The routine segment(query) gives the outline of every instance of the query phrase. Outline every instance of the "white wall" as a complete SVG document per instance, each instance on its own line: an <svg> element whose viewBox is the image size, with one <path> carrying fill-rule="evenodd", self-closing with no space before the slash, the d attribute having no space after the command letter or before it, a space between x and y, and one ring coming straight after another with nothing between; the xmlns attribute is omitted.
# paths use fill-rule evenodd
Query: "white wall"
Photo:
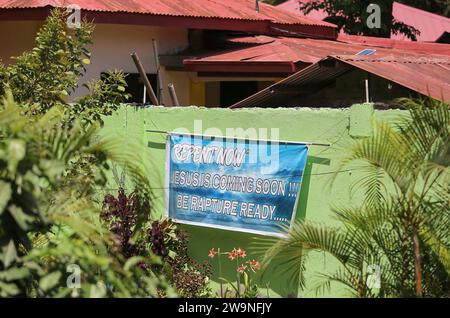
<svg viewBox="0 0 450 318"><path fill-rule="evenodd" d="M157 39L159 54L173 54L188 48L188 29L174 28L165 28L146 26L103 24L97 24L94 31L93 38L94 44L88 47L92 54L91 64L87 66L87 72L80 82L80 87L71 95L71 99L85 95L87 91L81 84L93 79L98 79L102 72L112 69L119 69L125 72L138 73L130 55L133 52L137 52L145 68L148 73L156 73L156 69L152 42L152 38ZM5 65L14 61L9 57L21 55L23 51L33 49L35 36L42 22L36 21L0 21L0 58ZM165 89L164 102L170 105L170 98L166 88L170 81L175 85L180 103L184 105L189 105L189 74L185 72L168 72L163 69L162 74Z"/></svg>
<svg viewBox="0 0 450 318"><path fill-rule="evenodd" d="M138 73L130 55L132 52L136 52L140 58L147 73L156 73L156 67L153 51L152 38L157 40L159 54L173 54L188 48L188 33L186 29L172 28L165 28L146 26L118 25L106 24L97 24L94 33L93 40L94 44L88 48L91 52L92 56L92 64L87 67L87 72L82 81L86 81L93 78L99 78L100 74L105 71L111 69L120 69L125 72ZM188 104L189 100L189 86L188 75L183 72L167 72L163 69L162 76L165 89L169 82L174 82L181 104ZM73 95L72 98L84 95L87 92L85 88L79 87ZM164 102L170 103L169 95L165 91Z"/></svg>

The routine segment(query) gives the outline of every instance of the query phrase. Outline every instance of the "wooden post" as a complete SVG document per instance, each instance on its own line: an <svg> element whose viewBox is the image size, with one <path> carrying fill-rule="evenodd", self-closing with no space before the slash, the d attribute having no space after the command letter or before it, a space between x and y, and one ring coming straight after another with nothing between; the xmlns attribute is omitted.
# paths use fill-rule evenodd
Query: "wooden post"
<svg viewBox="0 0 450 318"><path fill-rule="evenodd" d="M161 105L165 104L163 102L163 85L162 76L160 70L161 67L160 66L158 49L157 42L155 39L152 39L153 49L155 61L156 68L157 72L158 86L158 92L157 96L160 103Z"/></svg>
<svg viewBox="0 0 450 318"><path fill-rule="evenodd" d="M157 99L153 89L149 80L147 76L144 68L138 56L134 51L131 55L131 56L136 66L142 80L143 81L147 91L148 96L150 97L151 101L154 105L159 105L158 99Z"/></svg>
<svg viewBox="0 0 450 318"><path fill-rule="evenodd" d="M169 83L168 86L169 91L172 101L173 106L177 106L176 107L180 106L175 89L173 83Z"/></svg>

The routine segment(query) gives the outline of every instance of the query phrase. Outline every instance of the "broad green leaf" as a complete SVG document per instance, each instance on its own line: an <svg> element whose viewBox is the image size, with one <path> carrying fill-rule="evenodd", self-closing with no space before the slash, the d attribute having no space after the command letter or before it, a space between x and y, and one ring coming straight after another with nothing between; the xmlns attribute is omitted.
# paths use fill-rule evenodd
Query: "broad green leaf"
<svg viewBox="0 0 450 318"><path fill-rule="evenodd" d="M13 240L10 240L7 246L3 248L3 263L5 268L7 268L15 261L17 257L17 253L16 248L14 244Z"/></svg>
<svg viewBox="0 0 450 318"><path fill-rule="evenodd" d="M171 250L169 250L168 255L171 259L175 259L175 258L177 255L177 253Z"/></svg>
<svg viewBox="0 0 450 318"><path fill-rule="evenodd" d="M128 271L133 267L140 262L145 260L145 258L136 256L128 259L125 264L124 267L125 270Z"/></svg>
<svg viewBox="0 0 450 318"><path fill-rule="evenodd" d="M24 141L22 140L12 139L14 140L11 140L8 147L9 157L9 163L8 167L10 172L14 173L17 166L20 161L25 157L26 151L26 146Z"/></svg>
<svg viewBox="0 0 450 318"><path fill-rule="evenodd" d="M33 217L32 217L28 215L23 212L22 208L19 207L15 205L11 205L13 206L10 206L9 210L11 214L19 226L22 230L27 231L28 229L28 225L33 221Z"/></svg>
<svg viewBox="0 0 450 318"><path fill-rule="evenodd" d="M10 200L12 192L10 184L2 181L0 181L0 215L2 214L7 205L9 200Z"/></svg>
<svg viewBox="0 0 450 318"><path fill-rule="evenodd" d="M91 63L90 59L85 58L85 59L82 60L82 63L86 65L89 65Z"/></svg>
<svg viewBox="0 0 450 318"><path fill-rule="evenodd" d="M9 282L27 277L29 274L29 270L26 268L21 268L13 267L13 268L0 272L0 280L4 281Z"/></svg>
<svg viewBox="0 0 450 318"><path fill-rule="evenodd" d="M5 283L1 281L0 282L0 297L9 297L18 295L20 293L20 289L13 283Z"/></svg>
<svg viewBox="0 0 450 318"><path fill-rule="evenodd" d="M56 271L47 275L41 279L39 284L40 288L44 291L47 291L54 287L58 284L60 280L62 275L61 272Z"/></svg>

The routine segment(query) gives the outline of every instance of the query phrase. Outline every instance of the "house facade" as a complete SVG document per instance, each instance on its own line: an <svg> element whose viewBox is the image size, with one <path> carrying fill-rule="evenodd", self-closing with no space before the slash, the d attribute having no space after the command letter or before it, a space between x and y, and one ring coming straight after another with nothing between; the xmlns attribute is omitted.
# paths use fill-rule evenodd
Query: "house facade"
<svg viewBox="0 0 450 318"><path fill-rule="evenodd" d="M14 62L12 58L33 47L36 34L47 16L53 8L66 8L70 5L75 5L80 9L81 17L96 24L93 39L94 44L89 47L93 58L81 83L100 78L103 72L112 69L119 69L128 74L127 80L133 103L142 103L144 99L144 87L130 54L136 52L140 58L155 91L161 94L161 104L171 107L172 103L167 87L169 83L173 84L180 104L213 107L227 107L246 104L240 102L252 96L330 56L353 56L369 51L374 59L389 57L418 60L425 59L437 60L443 74L437 82L425 83L433 86L435 91L448 91L450 85L447 74L450 63L450 45L375 38L338 34L333 24L304 16L298 12L286 10L251 0L222 1L218 0L172 0L136 1L126 0L114 3L97 0L44 0L0 0L0 39L4 45L0 46L0 60L6 64ZM424 95L423 91L383 77L368 70L359 69L338 78L332 77L329 82L321 82L320 86L309 86L308 99L296 98L303 92L293 93L299 86L290 87L287 100L271 106L286 107L301 107L306 101L308 105L340 107L366 101L366 79L370 79L370 87L377 94L370 94L372 102L388 102L389 97ZM71 100L87 93L82 85L70 96ZM428 68L416 68L417 73Z"/></svg>
<svg viewBox="0 0 450 318"><path fill-rule="evenodd" d="M212 37L228 32L241 32L255 34L282 34L286 32L296 32L333 39L336 35L334 25L306 18L299 18L296 14L292 14L263 3L256 8L253 0L220 1L214 0L186 1L182 0L160 1L121 1L120 4L101 1L72 0L68 1L51 0L43 1L12 1L0 0L0 39L3 44L0 48L0 59L4 64L13 63L12 58L33 47L35 37L45 18L53 8L66 8L70 5L77 5L81 10L81 16L94 23L93 45L89 47L92 54L92 59L82 82L101 77L102 73L110 69L120 69L129 74L129 81L134 93L133 102L143 101L143 86L139 79L136 68L130 56L133 51L138 54L151 81L155 87L157 70L153 40L156 40L158 56L170 56L191 50L204 50ZM224 90L223 96L235 91L235 82L252 82L250 94L280 79L275 76L257 76L253 74L233 76L217 76L202 78L201 74L184 69L175 67L171 63L165 64L162 58L160 72L162 84L158 89L162 90L163 104L170 105L170 97L166 85L173 83L181 105L207 105L206 100L220 99L220 96L207 97L208 92L214 92L214 87ZM85 94L85 88L80 86L71 96L72 99Z"/></svg>

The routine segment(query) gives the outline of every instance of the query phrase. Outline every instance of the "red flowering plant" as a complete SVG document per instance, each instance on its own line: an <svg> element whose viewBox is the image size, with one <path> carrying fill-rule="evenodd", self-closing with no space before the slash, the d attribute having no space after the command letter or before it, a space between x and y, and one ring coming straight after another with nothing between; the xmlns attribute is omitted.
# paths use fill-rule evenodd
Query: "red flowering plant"
<svg viewBox="0 0 450 318"><path fill-rule="evenodd" d="M248 257L246 251L240 248L235 248L228 252L222 252L219 247L216 251L213 247L209 252L208 256L211 258L217 257L218 261L218 265L220 285L220 297L224 299L230 290L227 288L224 292L223 285L223 281L229 284L235 292L236 297L241 298L255 298L258 294L258 286L253 283L252 274L256 273L261 267L260 262L255 260L244 260ZM221 256L226 256L231 261L235 262L236 266L236 286L228 280L222 277L222 271Z"/></svg>

